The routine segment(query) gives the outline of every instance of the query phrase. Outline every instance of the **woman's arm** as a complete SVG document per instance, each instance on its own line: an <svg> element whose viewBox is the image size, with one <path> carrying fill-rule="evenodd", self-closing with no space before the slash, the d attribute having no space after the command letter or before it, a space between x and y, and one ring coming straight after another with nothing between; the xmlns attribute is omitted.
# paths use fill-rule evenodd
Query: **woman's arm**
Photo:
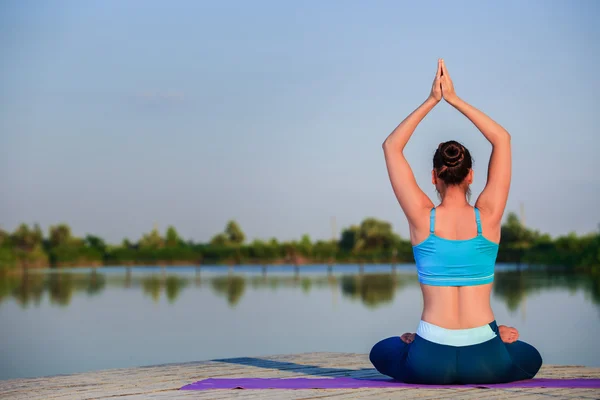
<svg viewBox="0 0 600 400"><path fill-rule="evenodd" d="M438 68L431 93L427 100L423 103L399 124L383 143L383 148L389 177L395 194L410 224L414 226L414 222L418 219L421 214L423 209L428 209L434 206L432 202L419 187L412 171L403 153L404 148L418 125L422 120L441 99L442 95L440 82L441 72L441 60L438 60Z"/></svg>
<svg viewBox="0 0 600 400"><path fill-rule="evenodd" d="M507 202L511 179L511 138L508 132L484 113L459 98L455 93L451 79L442 60L442 75L441 79L443 98L469 119L481 132L492 145L492 151L488 169L487 183L476 202L476 207L491 217L492 222L500 222Z"/></svg>

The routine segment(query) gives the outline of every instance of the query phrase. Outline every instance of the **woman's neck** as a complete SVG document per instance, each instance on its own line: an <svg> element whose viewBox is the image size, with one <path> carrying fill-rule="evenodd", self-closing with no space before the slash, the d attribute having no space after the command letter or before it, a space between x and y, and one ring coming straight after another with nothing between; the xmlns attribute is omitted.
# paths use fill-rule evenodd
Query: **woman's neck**
<svg viewBox="0 0 600 400"><path fill-rule="evenodd" d="M445 189L440 206L448 208L458 208L468 206L470 206L467 200L465 192L463 188L456 186L452 186Z"/></svg>

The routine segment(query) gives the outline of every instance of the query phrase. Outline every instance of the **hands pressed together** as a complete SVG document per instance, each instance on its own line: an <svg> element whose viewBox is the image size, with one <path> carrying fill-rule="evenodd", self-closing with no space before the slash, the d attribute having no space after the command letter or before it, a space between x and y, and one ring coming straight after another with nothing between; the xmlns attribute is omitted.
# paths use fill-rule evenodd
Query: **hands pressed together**
<svg viewBox="0 0 600 400"><path fill-rule="evenodd" d="M438 65L436 75L433 83L431 92L430 97L439 102L443 98L449 103L453 104L451 103L458 98L457 97L454 88L453 83L448 73L443 59L438 59Z"/></svg>

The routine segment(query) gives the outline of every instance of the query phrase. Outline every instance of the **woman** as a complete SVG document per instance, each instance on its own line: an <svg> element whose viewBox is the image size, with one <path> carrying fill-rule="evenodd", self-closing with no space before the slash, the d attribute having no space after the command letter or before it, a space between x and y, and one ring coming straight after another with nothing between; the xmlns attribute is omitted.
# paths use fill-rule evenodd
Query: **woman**
<svg viewBox="0 0 600 400"><path fill-rule="evenodd" d="M443 60L440 59L430 96L392 132L383 144L386 163L393 190L409 222L411 240L424 301L424 309L416 334L408 334L383 340L374 346L370 355L371 361L378 371L403 382L429 384L467 384L507 382L532 378L541 367L542 359L538 351L529 344L516 340L519 334L515 329L497 325L490 304L490 299L502 219L508 195L511 176L511 146L508 132L483 113L468 104L457 96ZM469 151L457 141L441 142L433 158L432 182L441 198L441 204L437 208L418 186L410 167L403 154L403 150L417 125L442 98L468 118L492 145L486 185L473 207L469 204L470 186L473 179L472 160Z"/></svg>

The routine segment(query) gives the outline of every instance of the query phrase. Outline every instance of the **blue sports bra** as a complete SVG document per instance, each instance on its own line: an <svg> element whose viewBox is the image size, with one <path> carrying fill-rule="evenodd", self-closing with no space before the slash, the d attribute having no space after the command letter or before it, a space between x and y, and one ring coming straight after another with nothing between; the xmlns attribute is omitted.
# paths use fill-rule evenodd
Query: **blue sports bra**
<svg viewBox="0 0 600 400"><path fill-rule="evenodd" d="M474 208L477 227L477 236L471 239L463 240L452 240L439 237L434 234L436 209L432 208L430 215L430 233L427 239L417 245L413 246L413 252L416 263L419 281L423 284L438 286L470 286L491 283L494 279L494 268L499 245L487 239L482 235L480 215L478 208Z"/></svg>

